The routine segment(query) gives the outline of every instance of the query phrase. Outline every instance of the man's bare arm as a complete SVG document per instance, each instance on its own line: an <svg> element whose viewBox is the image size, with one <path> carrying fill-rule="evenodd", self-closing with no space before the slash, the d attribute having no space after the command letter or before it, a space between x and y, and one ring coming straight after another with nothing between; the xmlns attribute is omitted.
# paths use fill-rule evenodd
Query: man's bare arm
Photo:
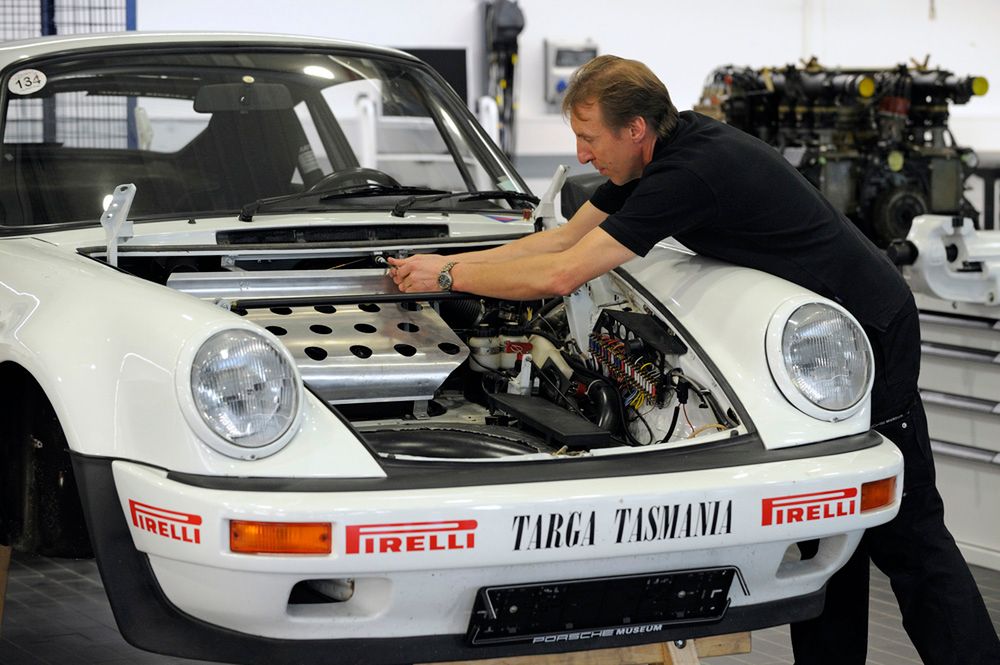
<svg viewBox="0 0 1000 665"><path fill-rule="evenodd" d="M564 251L575 245L606 218L607 214L586 201L567 223L558 227L524 237L510 243L492 249L446 256L434 254L417 254L405 259L389 258L390 263L393 267L392 274L397 284L402 285L402 277L412 275L411 283L436 284L437 276L445 264L452 261L462 263L496 263L507 262L520 258Z"/></svg>
<svg viewBox="0 0 1000 665"><path fill-rule="evenodd" d="M467 261L485 262L504 261L531 255L561 251L567 249L576 243L586 234L605 220L608 215L595 207L588 201L579 209L567 223L551 229L529 235L507 244L486 250L449 256L448 261Z"/></svg>
<svg viewBox="0 0 1000 665"><path fill-rule="evenodd" d="M485 296L515 299L531 299L571 293L585 282L604 273L633 258L635 254L615 240L600 228L594 228L570 248L560 251L519 257L507 261L491 262L458 262L452 270L453 290L467 292ZM414 268L413 263L400 266L395 280L403 292L425 292L438 290L437 273Z"/></svg>

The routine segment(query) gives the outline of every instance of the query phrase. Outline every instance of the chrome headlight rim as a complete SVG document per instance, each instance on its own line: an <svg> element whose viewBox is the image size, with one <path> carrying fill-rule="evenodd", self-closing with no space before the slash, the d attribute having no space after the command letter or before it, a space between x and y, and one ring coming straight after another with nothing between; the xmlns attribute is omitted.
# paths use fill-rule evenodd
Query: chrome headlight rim
<svg viewBox="0 0 1000 665"><path fill-rule="evenodd" d="M302 422L305 399L305 393L298 367L290 353L270 332L256 327L225 325L213 327L187 343L180 354L175 375L175 389L186 421L199 439L208 447L230 458L252 461L268 457L282 450L292 439L298 431ZM216 336L228 332L250 334L262 339L282 356L293 372L295 384L295 403L292 419L284 431L269 443L255 447L240 446L228 440L215 431L203 418L193 392L192 373L196 357L207 342Z"/></svg>
<svg viewBox="0 0 1000 665"><path fill-rule="evenodd" d="M847 310L835 302L816 296L798 296L785 301L774 312L767 326L765 348L767 362L772 376L781 393L791 404L804 413L817 419L830 422L839 422L850 418L868 406L874 379L873 351L870 342L861 325ZM827 307L840 313L856 326L864 343L868 358L868 375L866 384L859 397L852 405L839 410L827 409L815 403L805 396L795 384L784 361L783 340L786 326L790 318L801 308L807 305L818 305Z"/></svg>

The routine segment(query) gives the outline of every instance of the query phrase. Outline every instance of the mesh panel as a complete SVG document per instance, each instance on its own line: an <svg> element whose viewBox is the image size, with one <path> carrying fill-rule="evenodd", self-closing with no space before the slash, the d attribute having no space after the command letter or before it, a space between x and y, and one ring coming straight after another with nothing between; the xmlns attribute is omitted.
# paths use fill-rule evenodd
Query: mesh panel
<svg viewBox="0 0 1000 665"><path fill-rule="evenodd" d="M53 99L23 99L9 106L4 142L57 142L73 147L118 148L134 147L134 121L130 119L129 102L119 99L105 99L73 94L59 96L58 103ZM61 35L121 31L127 29L134 20L129 14L134 11L134 3L124 0L52 0L47 2L36 0L3 0L3 10L0 14L0 40L32 38L45 34Z"/></svg>
<svg viewBox="0 0 1000 665"><path fill-rule="evenodd" d="M4 143L10 143L39 142L43 141L43 100L39 99L20 100L8 106L8 112L4 135Z"/></svg>
<svg viewBox="0 0 1000 665"><path fill-rule="evenodd" d="M122 148L133 147L128 144L129 124L128 102L119 97L111 98L89 97L81 93L61 94L58 99L55 141L69 147L92 148Z"/></svg>
<svg viewBox="0 0 1000 665"><path fill-rule="evenodd" d="M134 108L134 102L131 98L90 96L80 92L71 92L43 99L12 99L8 107L8 115L3 138L4 143L57 143L66 147L118 149L135 148L135 126L134 115L130 113L130 107Z"/></svg>
<svg viewBox="0 0 1000 665"><path fill-rule="evenodd" d="M0 40L11 40L35 37L41 34L42 15L39 0L3 0L3 10L0 14Z"/></svg>
<svg viewBox="0 0 1000 665"><path fill-rule="evenodd" d="M134 13L134 4L126 0L51 0L47 2L38 0L3 0L0 15L0 40L4 41L36 37L45 34L72 34L121 31L129 28L128 15L130 8Z"/></svg>
<svg viewBox="0 0 1000 665"><path fill-rule="evenodd" d="M57 35L119 31L127 28L126 0L85 0L73 2L55 0L55 20Z"/></svg>

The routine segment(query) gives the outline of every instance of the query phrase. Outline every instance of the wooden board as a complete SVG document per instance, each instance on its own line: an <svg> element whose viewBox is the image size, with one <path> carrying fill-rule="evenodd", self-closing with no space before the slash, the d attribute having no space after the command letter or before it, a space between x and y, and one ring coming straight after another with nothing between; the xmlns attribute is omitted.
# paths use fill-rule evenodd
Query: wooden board
<svg viewBox="0 0 1000 665"><path fill-rule="evenodd" d="M751 641L750 632L695 639L693 650L689 641L680 649L673 643L659 643L630 647L606 649L540 656L526 656L470 661L454 661L437 665L641 665L659 663L666 665L691 665L699 663L699 657L707 657L751 653Z"/></svg>

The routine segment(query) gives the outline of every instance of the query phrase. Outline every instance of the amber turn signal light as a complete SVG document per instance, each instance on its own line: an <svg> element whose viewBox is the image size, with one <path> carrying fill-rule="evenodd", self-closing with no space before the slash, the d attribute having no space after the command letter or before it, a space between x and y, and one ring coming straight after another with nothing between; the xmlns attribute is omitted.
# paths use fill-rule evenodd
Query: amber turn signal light
<svg viewBox="0 0 1000 665"><path fill-rule="evenodd" d="M332 528L330 523L289 523L244 521L232 520L230 524L230 548L232 552L246 554L330 554L332 550Z"/></svg>
<svg viewBox="0 0 1000 665"><path fill-rule="evenodd" d="M892 503L895 495L896 478L894 476L888 478L863 484L861 490L861 512L864 512L884 507Z"/></svg>

